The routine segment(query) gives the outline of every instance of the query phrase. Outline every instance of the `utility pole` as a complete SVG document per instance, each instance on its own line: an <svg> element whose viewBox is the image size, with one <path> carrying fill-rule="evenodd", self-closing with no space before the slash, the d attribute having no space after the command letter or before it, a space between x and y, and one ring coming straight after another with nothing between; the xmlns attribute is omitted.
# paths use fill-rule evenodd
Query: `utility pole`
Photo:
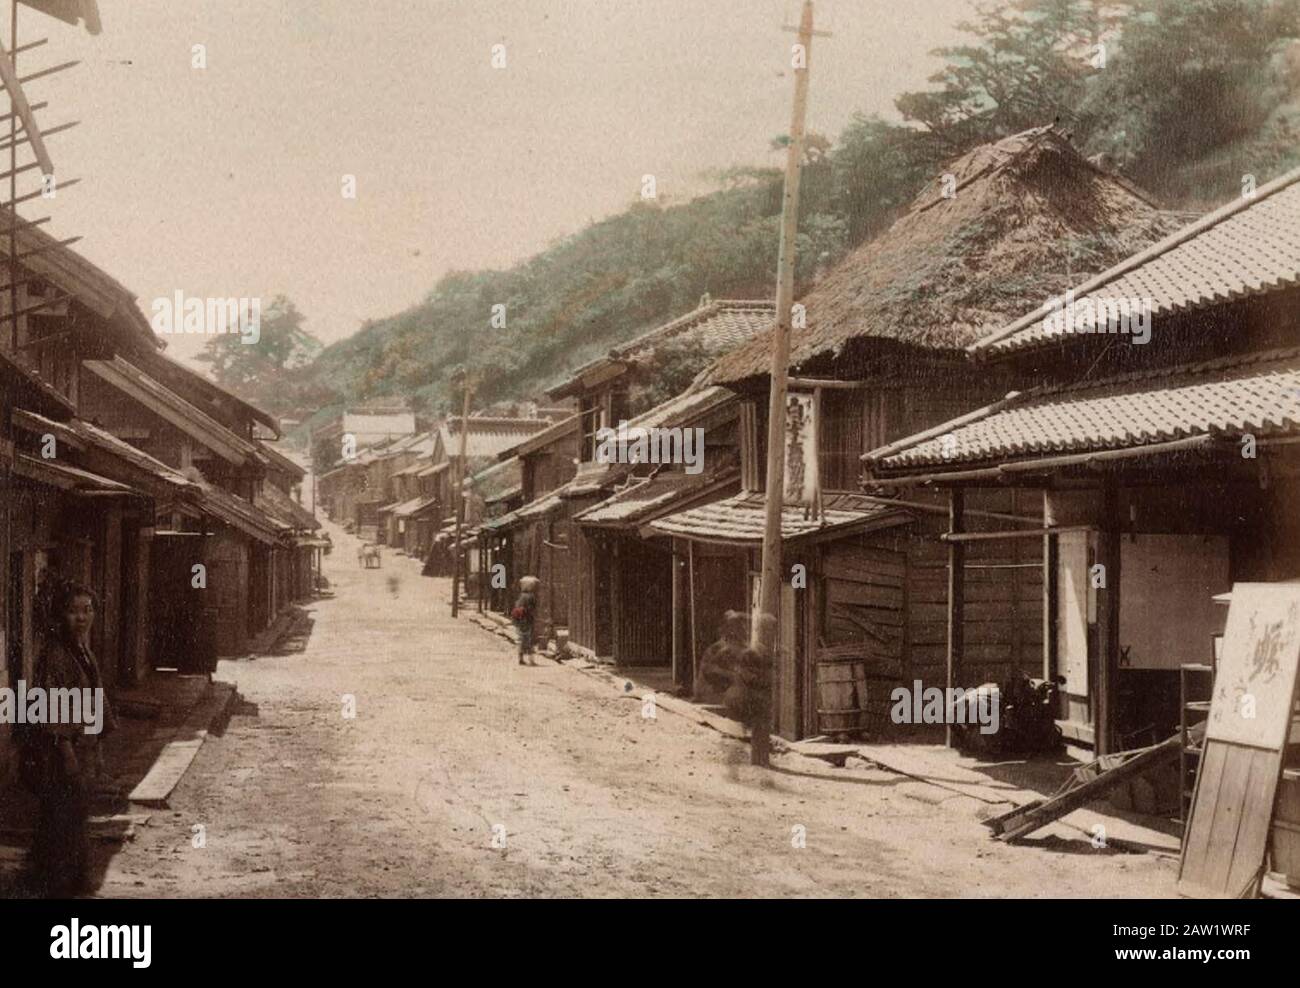
<svg viewBox="0 0 1300 988"><path fill-rule="evenodd" d="M780 679L776 645L777 619L780 601L782 552L781 522L784 499L788 365L792 319L797 228L814 15L813 0L804 0L798 35L799 48L794 51L795 92L787 155L777 276L776 324L772 347L765 497L765 520L762 547L759 603L751 625L751 647L770 668L770 685L763 708L751 730L751 762L757 765L768 766L773 714Z"/></svg>
<svg viewBox="0 0 1300 988"><path fill-rule="evenodd" d="M475 379L462 369L456 375L463 387L463 396L456 477L456 516L454 530L454 561L451 612L453 618L458 617L460 581L464 560L461 545L461 532L465 517L465 493L468 423L472 395L476 385Z"/></svg>

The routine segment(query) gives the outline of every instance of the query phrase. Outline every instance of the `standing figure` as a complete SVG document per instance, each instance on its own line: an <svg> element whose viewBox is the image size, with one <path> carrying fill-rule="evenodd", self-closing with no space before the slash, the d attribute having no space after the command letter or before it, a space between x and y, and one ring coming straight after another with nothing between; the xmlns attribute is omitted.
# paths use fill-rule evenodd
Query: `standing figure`
<svg viewBox="0 0 1300 988"><path fill-rule="evenodd" d="M61 898L88 891L90 864L88 829L90 788L100 769L99 736L113 731L116 723L105 699L98 664L88 645L95 614L94 592L79 584L67 582L55 591L50 616L53 627L36 662L34 683L50 696L52 690L75 690L102 707L96 718L82 701L82 723L56 722L52 706L46 724L28 725L30 734L24 741L24 777L40 800L36 831L28 862L29 880L39 894ZM98 719L101 733L87 733L86 727Z"/></svg>
<svg viewBox="0 0 1300 988"><path fill-rule="evenodd" d="M533 576L525 576L520 581L520 594L516 601L511 613L518 637L518 664L524 665L526 655L528 665L537 665L533 659L534 637L534 625L538 600L537 591L540 586L540 580Z"/></svg>

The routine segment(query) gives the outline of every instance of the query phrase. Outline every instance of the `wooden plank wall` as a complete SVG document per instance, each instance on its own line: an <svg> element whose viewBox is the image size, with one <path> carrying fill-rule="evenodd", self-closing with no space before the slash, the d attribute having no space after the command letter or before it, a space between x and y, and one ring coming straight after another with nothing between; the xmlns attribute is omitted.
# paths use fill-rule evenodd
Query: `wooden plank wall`
<svg viewBox="0 0 1300 988"><path fill-rule="evenodd" d="M609 560L606 554L583 528L568 518L554 524L556 529L564 531L570 557L566 567L570 641L601 656L611 655L613 643L609 617L610 583ZM580 511L584 504L571 510Z"/></svg>
<svg viewBox="0 0 1300 988"><path fill-rule="evenodd" d="M671 665L672 601L672 554L667 544L661 541L647 541L620 535L617 544L617 599L613 602L614 656L618 664L666 666Z"/></svg>
<svg viewBox="0 0 1300 988"><path fill-rule="evenodd" d="M1042 546L1040 538L967 542L966 561L965 648L963 658L963 686L1001 681L1015 668L1037 679L1043 676L1043 601ZM945 662L947 635L947 547L939 538L948 523L941 515L920 518L909 541L909 617L908 670L916 677L940 687L946 682ZM1041 495L1035 491L968 491L967 509L1031 515L1041 510ZM971 519L971 529L1019 528L1011 523Z"/></svg>

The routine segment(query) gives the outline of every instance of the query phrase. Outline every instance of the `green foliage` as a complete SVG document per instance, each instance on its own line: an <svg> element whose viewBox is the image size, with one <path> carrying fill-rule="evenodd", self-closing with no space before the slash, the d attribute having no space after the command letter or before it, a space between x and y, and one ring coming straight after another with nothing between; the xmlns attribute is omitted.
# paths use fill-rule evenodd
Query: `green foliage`
<svg viewBox="0 0 1300 988"><path fill-rule="evenodd" d="M1056 120L1088 155L1107 151L1117 166L1168 204L1201 207L1232 197L1246 172L1263 182L1298 162L1295 119L1300 68L1300 0L1008 0L983 6L964 28L970 41L938 51L945 61L928 90L901 94L896 101L904 124L858 115L834 142L812 134L805 155L797 256L799 290L856 245L882 231L948 161L980 144ZM672 206L641 200L507 270L449 273L420 304L387 319L369 322L353 337L326 349L303 376L270 358L271 370L243 355L214 366L220 378L253 399L302 417L351 401L396 398L429 415L449 410L451 371L461 364L484 372L476 403L532 398L580 363L692 309L706 291L715 298L772 297L779 235L783 177L779 168L743 166L714 172L715 192ZM663 394L699 354L672 354ZM491 326L492 305L506 305L506 328ZM788 140L778 135L770 146L777 157Z"/></svg>
<svg viewBox="0 0 1300 988"><path fill-rule="evenodd" d="M336 401L338 396L331 388L317 379L311 364L322 352L322 343L304 328L304 316L287 297L280 295L272 299L261 314L259 336L256 343L245 343L242 336L222 334L210 338L196 360L210 364L214 381L270 412L287 415Z"/></svg>

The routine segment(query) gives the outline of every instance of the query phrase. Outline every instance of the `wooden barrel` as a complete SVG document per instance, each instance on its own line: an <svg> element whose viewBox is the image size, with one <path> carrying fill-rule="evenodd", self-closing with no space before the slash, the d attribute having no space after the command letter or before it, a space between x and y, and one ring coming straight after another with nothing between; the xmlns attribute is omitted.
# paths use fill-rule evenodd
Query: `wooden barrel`
<svg viewBox="0 0 1300 988"><path fill-rule="evenodd" d="M1285 874L1289 886L1300 890L1300 769L1285 769L1280 781L1272 829L1272 870Z"/></svg>
<svg viewBox="0 0 1300 988"><path fill-rule="evenodd" d="M861 731L865 725L866 675L865 661L857 660L821 660L817 665L818 732L828 734L841 734Z"/></svg>

